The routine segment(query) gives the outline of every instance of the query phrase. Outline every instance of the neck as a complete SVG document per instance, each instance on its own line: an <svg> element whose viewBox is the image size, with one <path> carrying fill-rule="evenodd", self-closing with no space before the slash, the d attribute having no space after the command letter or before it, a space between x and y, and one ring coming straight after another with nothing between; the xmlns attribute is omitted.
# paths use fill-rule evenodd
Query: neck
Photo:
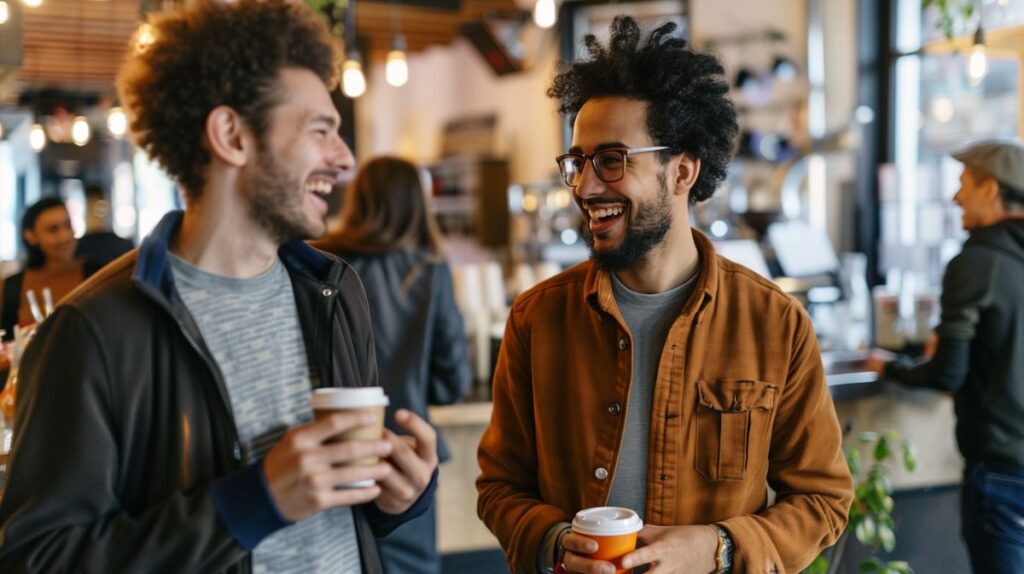
<svg viewBox="0 0 1024 574"><path fill-rule="evenodd" d="M683 220L675 222L662 243L653 248L640 260L628 269L616 272L616 276L626 287L635 292L651 294L664 292L681 285L693 276L699 266L699 256L687 218Z"/></svg>
<svg viewBox="0 0 1024 574"><path fill-rule="evenodd" d="M209 185L204 191L201 200L191 202L186 210L177 236L170 247L173 253L192 265L210 273L233 278L250 278L267 271L277 259L278 244L251 219L243 202L238 199L238 194Z"/></svg>
<svg viewBox="0 0 1024 574"><path fill-rule="evenodd" d="M49 256L44 263L42 269L48 273L57 273L65 271L72 267L76 264L76 260L74 258L70 259L56 259Z"/></svg>

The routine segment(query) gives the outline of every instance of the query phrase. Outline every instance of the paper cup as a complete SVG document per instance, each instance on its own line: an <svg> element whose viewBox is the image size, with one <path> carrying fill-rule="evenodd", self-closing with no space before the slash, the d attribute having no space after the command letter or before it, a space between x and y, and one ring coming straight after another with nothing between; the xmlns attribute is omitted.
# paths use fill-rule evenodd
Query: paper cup
<svg viewBox="0 0 1024 574"><path fill-rule="evenodd" d="M358 387L356 388L323 388L314 390L310 402L315 418L319 420L336 412L366 412L374 414L376 418L373 424L349 430L329 438L325 442L330 443L351 440L380 440L383 436L383 425L386 407L390 404L381 387ZM381 459L372 456L351 461L350 466L363 466L376 464ZM374 479L368 479L338 486L349 488L363 488L375 485Z"/></svg>
<svg viewBox="0 0 1024 574"><path fill-rule="evenodd" d="M617 574L627 574L631 570L621 568L620 558L637 548L637 534L643 527L643 522L635 512L627 508L613 507L596 507L578 511L572 523L573 532L594 540L598 543L598 550L587 557L610 562L615 565Z"/></svg>

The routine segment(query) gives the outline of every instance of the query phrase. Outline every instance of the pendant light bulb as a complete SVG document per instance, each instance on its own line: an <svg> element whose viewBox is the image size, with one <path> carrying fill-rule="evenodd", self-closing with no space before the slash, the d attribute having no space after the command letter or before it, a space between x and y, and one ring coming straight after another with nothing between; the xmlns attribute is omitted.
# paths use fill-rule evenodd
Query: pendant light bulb
<svg viewBox="0 0 1024 574"><path fill-rule="evenodd" d="M968 60L968 75L970 83L973 87L979 85L986 75L988 70L988 66L984 33L980 24L974 36L974 40Z"/></svg>
<svg viewBox="0 0 1024 574"><path fill-rule="evenodd" d="M343 65L342 84L342 90L345 95L350 98L358 98L366 91L366 81L362 71L361 64L357 58L353 57L346 60Z"/></svg>
<svg viewBox="0 0 1024 574"><path fill-rule="evenodd" d="M41 124L37 123L32 126L29 135L29 146L36 152L40 152L45 148L47 141L45 130Z"/></svg>
<svg viewBox="0 0 1024 574"><path fill-rule="evenodd" d="M407 59L405 49L406 49L404 36L397 35L392 42L392 47L387 56L385 72L386 81L392 86L397 87L404 86L408 81L409 72Z"/></svg>
<svg viewBox="0 0 1024 574"><path fill-rule="evenodd" d="M75 118L72 125L72 140L74 144L80 147L85 146L90 141L91 135L91 130L88 122L85 117L80 115Z"/></svg>
<svg viewBox="0 0 1024 574"><path fill-rule="evenodd" d="M35 8L41 6L42 2L42 0L22 0L24 5L31 8Z"/></svg>
<svg viewBox="0 0 1024 574"><path fill-rule="evenodd" d="M121 107L114 107L108 112L107 119L107 126L108 130L115 139L121 139L127 131L127 118Z"/></svg>
<svg viewBox="0 0 1024 574"><path fill-rule="evenodd" d="M533 12L533 18L536 25L542 28L550 28L557 22L557 13L555 0L536 0Z"/></svg>
<svg viewBox="0 0 1024 574"><path fill-rule="evenodd" d="M10 12L9 7L6 1L0 0L0 25L5 24L9 20Z"/></svg>

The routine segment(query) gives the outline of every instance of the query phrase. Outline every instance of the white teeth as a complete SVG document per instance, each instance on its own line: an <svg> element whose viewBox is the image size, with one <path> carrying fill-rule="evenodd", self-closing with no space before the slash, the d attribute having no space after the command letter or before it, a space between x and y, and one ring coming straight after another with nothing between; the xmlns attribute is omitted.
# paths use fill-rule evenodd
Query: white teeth
<svg viewBox="0 0 1024 574"><path fill-rule="evenodd" d="M620 215L624 210L623 206L614 206L616 207L592 209L588 209L591 219L600 219Z"/></svg>
<svg viewBox="0 0 1024 574"><path fill-rule="evenodd" d="M306 183L305 188L308 191L320 195L329 195L332 189L331 183L323 180L314 180Z"/></svg>

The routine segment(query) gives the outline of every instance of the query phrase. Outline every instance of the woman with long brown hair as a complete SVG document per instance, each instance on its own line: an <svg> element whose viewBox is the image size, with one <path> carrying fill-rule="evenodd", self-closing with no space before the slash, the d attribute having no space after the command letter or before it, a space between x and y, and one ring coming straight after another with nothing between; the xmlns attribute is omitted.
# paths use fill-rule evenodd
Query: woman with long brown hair
<svg viewBox="0 0 1024 574"><path fill-rule="evenodd" d="M451 271L444 258L441 234L429 210L427 194L415 164L395 157L378 157L365 164L348 190L342 208L340 228L313 245L346 259L357 271L364 284L370 308L381 383L391 400L386 421L392 421L392 413L399 408L408 409L427 419L427 404L451 404L460 398L472 383L472 371L462 319L456 306ZM440 560L436 550L435 513L433 504L426 514L409 522L378 542L385 571L390 574L440 574ZM438 434L438 455L442 463L450 457L446 443Z"/></svg>

